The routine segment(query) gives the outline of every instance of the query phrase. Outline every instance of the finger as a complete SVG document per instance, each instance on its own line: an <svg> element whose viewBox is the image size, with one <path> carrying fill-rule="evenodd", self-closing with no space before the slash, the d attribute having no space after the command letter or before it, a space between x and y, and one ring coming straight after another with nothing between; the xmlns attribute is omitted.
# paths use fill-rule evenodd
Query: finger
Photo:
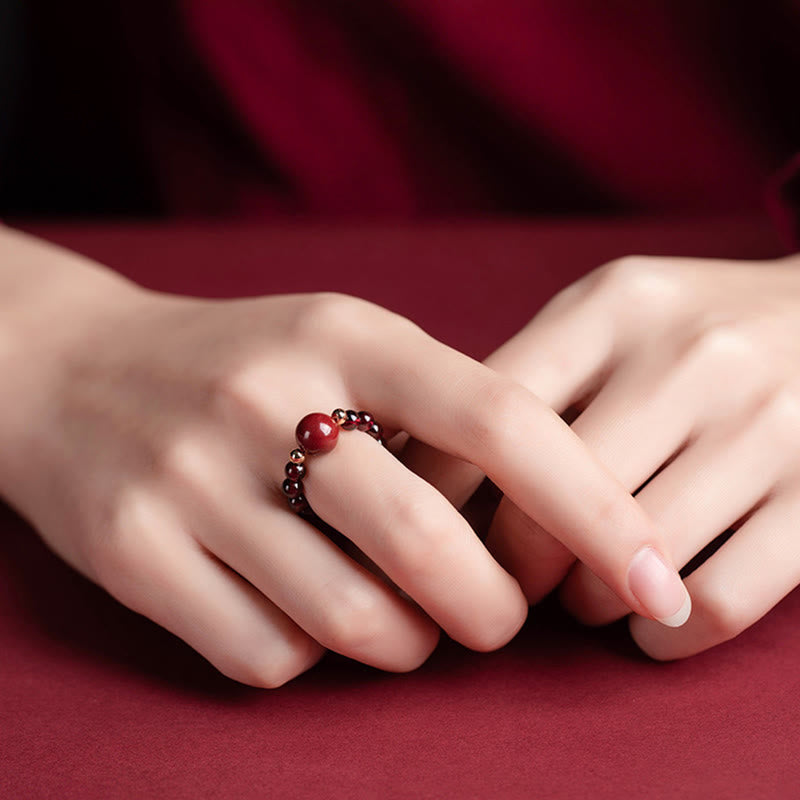
<svg viewBox="0 0 800 800"><path fill-rule="evenodd" d="M315 511L327 522L346 536L388 575L391 580L415 600L453 638L469 647L480 650L495 649L510 640L525 621L527 605L517 583L491 557L465 520L434 488L410 472L374 440L361 434L342 435L334 453L311 458L310 470L304 480L306 495Z"/></svg>
<svg viewBox="0 0 800 800"><path fill-rule="evenodd" d="M577 401L599 383L613 356L619 337L617 321L597 299L587 296L586 283L581 280L553 297L522 330L502 345L485 360L486 365L530 389L548 405L560 413Z"/></svg>
<svg viewBox="0 0 800 800"><path fill-rule="evenodd" d="M641 360L623 365L609 379L588 407L572 424L572 429L601 462L612 472L630 493L642 484L684 444L694 424L693 406L682 393L683 381L667 386L662 385L663 366L660 361ZM535 602L553 590L564 578L575 561L574 555L566 548L548 540L548 534L524 515L506 497L500 504L490 529L486 544L523 586L530 602ZM593 592L586 595L586 603L597 604L604 616L627 613L628 608L600 579L588 580L585 567L579 571L582 580ZM574 610L583 610L583 601L579 601ZM574 599L568 592L565 602ZM531 538L532 524L537 534Z"/></svg>
<svg viewBox="0 0 800 800"><path fill-rule="evenodd" d="M683 658L700 652L735 637L757 621L800 583L800 540L797 536L796 521L800 512L800 497L786 494L771 500L759 510L709 559L686 579L695 602L693 613L686 625L678 631L669 631L640 617L632 616L629 624L632 636L641 649L652 657L661 660Z"/></svg>
<svg viewBox="0 0 800 800"><path fill-rule="evenodd" d="M516 578L529 604L537 603L563 580L575 560L574 554L514 504L503 498L497 509L486 540L486 547L498 562L512 575ZM627 609L617 597L611 593L615 601ZM512 530L513 535L505 535Z"/></svg>
<svg viewBox="0 0 800 800"><path fill-rule="evenodd" d="M368 344L359 363L364 367L351 376L353 395L366 401L417 438L481 468L508 497L586 563L635 611L674 624L687 610L691 602L675 569L666 558L659 534L631 496L550 408L528 390L424 335L407 335L409 340L375 354Z"/></svg>
<svg viewBox="0 0 800 800"><path fill-rule="evenodd" d="M664 383L662 361L641 359L625 364L612 375L588 407L573 423L572 429L595 455L632 493L685 445L696 423L698 406L688 389L694 385L688 376L683 374ZM532 539L526 517L505 498L501 503L490 530L487 545L493 553L505 553L504 566L525 585L527 598L534 602L549 593L562 581L576 559L570 551L547 540L547 532L541 531ZM623 615L630 610L599 578L588 578L589 570L576 564L572 571L577 571L585 597L579 600L576 589L570 590L561 598L586 623L595 612L602 619Z"/></svg>
<svg viewBox="0 0 800 800"><path fill-rule="evenodd" d="M601 462L613 472L629 492L633 492L682 448L692 432L696 419L695 406L686 399L682 379L666 386L660 385L661 365L643 361L627 365L614 373L589 406L573 423L572 429ZM530 602L536 602L554 589L565 578L576 557L558 541L551 541L547 532L518 509L508 498L503 498L490 528L487 545L509 572L519 580ZM630 609L600 580L587 578L591 573L586 566L575 565L583 585L592 590L574 608L583 612L578 618L585 619L584 607L600 609L603 617L626 614ZM656 520L656 529L664 531ZM574 597L568 593L566 603Z"/></svg>
<svg viewBox="0 0 800 800"><path fill-rule="evenodd" d="M138 499L126 506L125 530L103 558L100 572L101 582L120 601L175 634L208 659L217 669L237 681L260 687L277 687L308 669L322 657L324 649L259 592L202 548L154 501Z"/></svg>
<svg viewBox="0 0 800 800"><path fill-rule="evenodd" d="M684 565L718 535L739 521L767 496L794 457L793 448L782 447L783 428L770 403L765 403L749 412L745 420L736 417L718 425L701 436L637 494L638 502L667 538L672 558L676 564ZM626 614L627 610L612 598L608 589L584 565L576 564L561 588L561 601L576 617L589 624L604 624Z"/></svg>
<svg viewBox="0 0 800 800"><path fill-rule="evenodd" d="M232 504L228 492L215 493L209 486L204 495L205 505L198 507L197 535L206 547L250 582L314 639L328 649L379 668L391 671L409 671L424 662L437 645L439 629L423 612L401 597L382 580L349 557L330 540L305 520L297 516L277 498L275 504L267 504L251 494Z"/></svg>
<svg viewBox="0 0 800 800"><path fill-rule="evenodd" d="M708 349L704 345L675 353L660 350L656 357L630 359L617 368L583 413L573 422L572 429L632 493L674 457L706 422L711 407L719 416L741 410L742 403L752 402L751 391L729 391L736 362L714 345L716 357L711 366ZM563 602L583 621L606 622L625 614L628 610L599 579L590 577L586 567L576 564L562 591ZM523 539L521 514L509 513L502 503L489 537L490 549L503 549L505 539ZM558 570L538 573L542 583L525 582L532 597L542 596L555 587L566 566L567 556L563 553ZM529 563L538 561L539 551L518 547L514 562L505 564L515 576L530 570ZM751 374L755 386L761 381ZM658 520L654 520L658 529L663 530ZM542 548L542 536L537 541Z"/></svg>
<svg viewBox="0 0 800 800"><path fill-rule="evenodd" d="M544 403L560 413L592 391L601 379L612 357L614 344L614 332L610 324L612 317L602 313L598 304L586 303L582 284L574 284L553 298L523 329L489 356L484 363L499 373L524 386L537 395ZM404 451L402 459L410 469L438 488L458 509L469 498L483 479L483 471L471 463L458 459L419 440L413 440Z"/></svg>

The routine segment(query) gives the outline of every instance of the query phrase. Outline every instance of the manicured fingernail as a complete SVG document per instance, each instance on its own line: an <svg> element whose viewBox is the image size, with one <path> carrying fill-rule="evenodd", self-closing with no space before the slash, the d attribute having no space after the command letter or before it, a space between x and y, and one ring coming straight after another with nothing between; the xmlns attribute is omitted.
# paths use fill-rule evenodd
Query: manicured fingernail
<svg viewBox="0 0 800 800"><path fill-rule="evenodd" d="M632 559L628 574L628 583L631 591L653 617L663 624L670 627L679 627L687 621L691 612L691 599L676 569L665 561L661 555L652 547L643 547Z"/></svg>

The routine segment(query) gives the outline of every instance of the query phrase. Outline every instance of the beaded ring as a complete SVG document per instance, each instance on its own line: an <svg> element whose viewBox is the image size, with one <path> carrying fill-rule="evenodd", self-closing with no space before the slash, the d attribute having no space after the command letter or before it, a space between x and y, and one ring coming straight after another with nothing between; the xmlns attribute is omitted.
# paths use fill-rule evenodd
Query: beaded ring
<svg viewBox="0 0 800 800"><path fill-rule="evenodd" d="M366 433L382 445L386 446L382 428L369 412L348 410L337 408L329 415L317 412L309 414L302 418L296 428L295 434L298 447L292 450L285 468L286 479L282 482L282 490L287 499L289 507L298 514L309 515L314 514L304 494L303 480L307 474L306 456L332 451L337 442L340 428L347 431L357 429Z"/></svg>

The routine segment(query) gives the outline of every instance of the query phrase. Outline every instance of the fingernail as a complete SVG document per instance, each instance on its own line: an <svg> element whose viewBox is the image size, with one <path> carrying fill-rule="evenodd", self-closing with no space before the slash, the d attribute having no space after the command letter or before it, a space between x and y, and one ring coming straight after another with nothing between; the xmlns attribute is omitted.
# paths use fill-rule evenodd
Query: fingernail
<svg viewBox="0 0 800 800"><path fill-rule="evenodd" d="M653 617L663 624L670 627L679 627L687 621L691 612L691 599L676 569L667 563L654 547L643 547L632 559L628 574L628 583L631 591Z"/></svg>

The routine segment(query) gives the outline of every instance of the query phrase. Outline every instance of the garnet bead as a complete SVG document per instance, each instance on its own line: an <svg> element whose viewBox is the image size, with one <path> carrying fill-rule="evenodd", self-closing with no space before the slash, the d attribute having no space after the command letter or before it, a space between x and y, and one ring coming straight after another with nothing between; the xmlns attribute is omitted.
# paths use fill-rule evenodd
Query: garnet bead
<svg viewBox="0 0 800 800"><path fill-rule="evenodd" d="M302 464L294 463L290 461L285 466L285 473L288 479L292 481L301 481L306 473L306 467Z"/></svg>
<svg viewBox="0 0 800 800"><path fill-rule="evenodd" d="M340 426L345 430L352 430L356 428L360 420L359 414L353 410L347 410L345 413L345 420Z"/></svg>
<svg viewBox="0 0 800 800"><path fill-rule="evenodd" d="M318 453L327 452L333 449L337 441L339 433L339 427L331 416L323 413L311 413L302 418L296 427L296 439L299 445L308 453Z"/></svg>
<svg viewBox="0 0 800 800"><path fill-rule="evenodd" d="M282 490L288 498L295 498L302 494L303 487L301 483L297 481L293 481L287 478L282 484Z"/></svg>
<svg viewBox="0 0 800 800"><path fill-rule="evenodd" d="M310 510L310 507L307 500L303 494L289 499L289 505L291 509L298 513L303 513Z"/></svg>
<svg viewBox="0 0 800 800"><path fill-rule="evenodd" d="M373 438L379 441L382 437L383 433L382 427L378 423L373 421L371 425L367 428L365 432Z"/></svg>
<svg viewBox="0 0 800 800"><path fill-rule="evenodd" d="M366 431L375 421L373 415L365 411L361 411L357 413L359 417L359 422L357 426L359 431Z"/></svg>

